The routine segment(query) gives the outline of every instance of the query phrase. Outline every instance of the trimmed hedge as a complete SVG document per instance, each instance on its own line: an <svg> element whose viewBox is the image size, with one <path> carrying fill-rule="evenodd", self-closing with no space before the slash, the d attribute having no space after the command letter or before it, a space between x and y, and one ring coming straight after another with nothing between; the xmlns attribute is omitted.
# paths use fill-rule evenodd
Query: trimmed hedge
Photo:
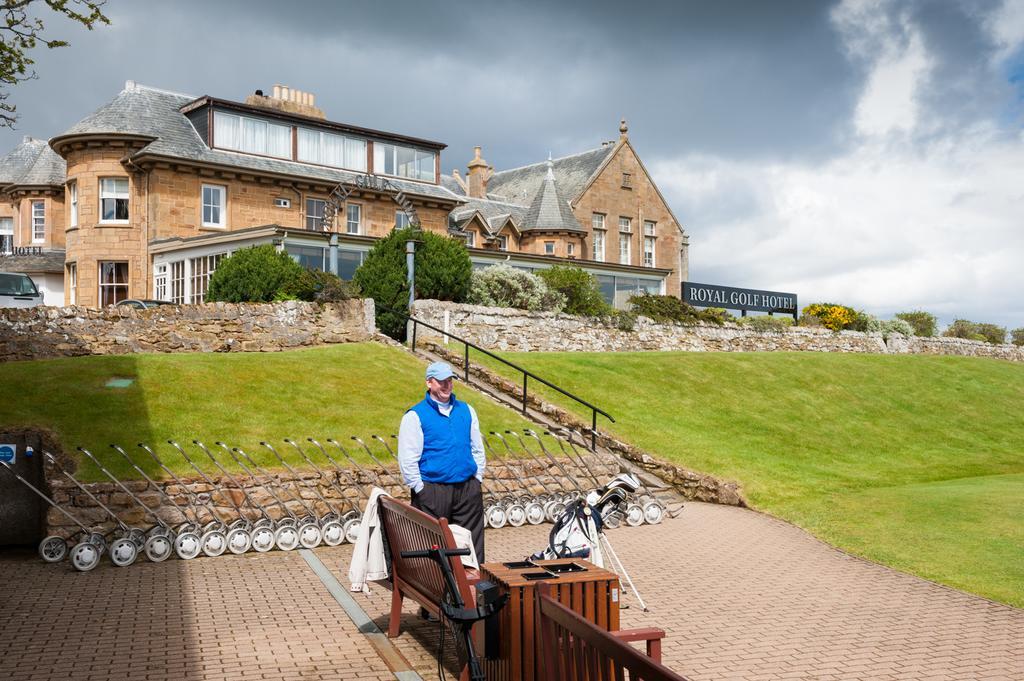
<svg viewBox="0 0 1024 681"><path fill-rule="evenodd" d="M304 276L305 270L286 253L277 251L273 245L268 244L240 249L220 261L211 277L205 300L209 302L217 301L238 303L245 302L269 302L280 299L288 299L288 294L279 297L283 288L297 286L300 279Z"/></svg>

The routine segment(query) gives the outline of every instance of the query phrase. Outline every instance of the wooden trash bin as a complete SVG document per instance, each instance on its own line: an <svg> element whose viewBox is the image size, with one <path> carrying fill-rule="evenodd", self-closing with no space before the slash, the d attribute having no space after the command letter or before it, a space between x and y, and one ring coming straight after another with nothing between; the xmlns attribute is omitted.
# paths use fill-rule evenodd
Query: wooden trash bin
<svg viewBox="0 0 1024 681"><path fill-rule="evenodd" d="M496 583L500 593L508 593L509 601L502 610L484 625L476 628L476 646L481 655L485 648L485 636L497 636L499 653L496 658L484 659L484 668L489 681L536 681L541 678L539 671L538 639L541 631L537 624L535 588L540 581L549 584L558 601L607 631L619 631L620 588L618 575L581 559L535 560L532 565L508 563L484 563L481 567L481 578ZM545 574L545 570L566 570L574 571ZM530 575L544 576L534 580Z"/></svg>

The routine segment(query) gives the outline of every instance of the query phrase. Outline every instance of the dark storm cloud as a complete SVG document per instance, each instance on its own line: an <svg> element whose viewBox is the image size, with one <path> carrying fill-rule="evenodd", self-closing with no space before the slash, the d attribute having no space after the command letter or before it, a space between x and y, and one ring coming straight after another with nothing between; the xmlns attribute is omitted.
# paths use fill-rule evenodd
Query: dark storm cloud
<svg viewBox="0 0 1024 681"><path fill-rule="evenodd" d="M114 25L89 33L66 26L72 47L37 54L41 80L19 87L14 94L23 114L23 131L52 136L113 96L128 77L155 86L240 99L253 90L279 81L314 92L331 118L438 139L452 145L444 166L465 165L473 144L484 144L487 159L502 168L536 161L550 150L557 155L591 147L616 136L619 117L626 116L635 142L650 156L697 152L734 156L801 157L832 153L846 126L859 82L829 22L829 6L823 2L723 3L471 3L203 2L149 3L114 0L107 6ZM17 136L4 132L1 139L8 148Z"/></svg>

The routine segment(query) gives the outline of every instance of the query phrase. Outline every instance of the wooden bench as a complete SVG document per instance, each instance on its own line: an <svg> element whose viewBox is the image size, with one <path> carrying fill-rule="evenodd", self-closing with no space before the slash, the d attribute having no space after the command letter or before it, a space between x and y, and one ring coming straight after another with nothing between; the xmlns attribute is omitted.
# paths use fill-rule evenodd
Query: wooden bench
<svg viewBox="0 0 1024 681"><path fill-rule="evenodd" d="M605 631L555 599L550 584L539 583L536 590L537 613L539 618L542 668L545 681L572 681L623 680L627 671L630 680L657 681L687 681L682 677L661 664L661 640L664 636L664 630L652 628L613 632ZM647 656L629 645L629 641L647 641Z"/></svg>
<svg viewBox="0 0 1024 681"><path fill-rule="evenodd" d="M440 567L433 560L401 558L403 551L426 550L434 546L452 549L457 548L446 518L437 519L403 502L388 496L381 496L379 500L379 517L391 563L392 599L388 630L388 636L392 638L399 636L404 597L410 598L436 617L440 617L440 604L446 588ZM478 571L466 568L458 557L451 557L450 563L460 594L467 607L474 607L476 596L472 588L480 579Z"/></svg>

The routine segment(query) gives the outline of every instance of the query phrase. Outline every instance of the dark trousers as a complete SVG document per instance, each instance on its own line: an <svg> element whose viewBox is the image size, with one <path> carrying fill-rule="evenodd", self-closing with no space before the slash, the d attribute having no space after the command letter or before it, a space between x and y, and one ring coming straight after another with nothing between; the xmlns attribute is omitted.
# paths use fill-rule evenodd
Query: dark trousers
<svg viewBox="0 0 1024 681"><path fill-rule="evenodd" d="M475 551L479 562L484 563L484 517L481 484L475 477L461 483L436 483L424 482L424 488L418 493L412 492L412 506L437 518L446 518L449 522L462 526L471 532Z"/></svg>

